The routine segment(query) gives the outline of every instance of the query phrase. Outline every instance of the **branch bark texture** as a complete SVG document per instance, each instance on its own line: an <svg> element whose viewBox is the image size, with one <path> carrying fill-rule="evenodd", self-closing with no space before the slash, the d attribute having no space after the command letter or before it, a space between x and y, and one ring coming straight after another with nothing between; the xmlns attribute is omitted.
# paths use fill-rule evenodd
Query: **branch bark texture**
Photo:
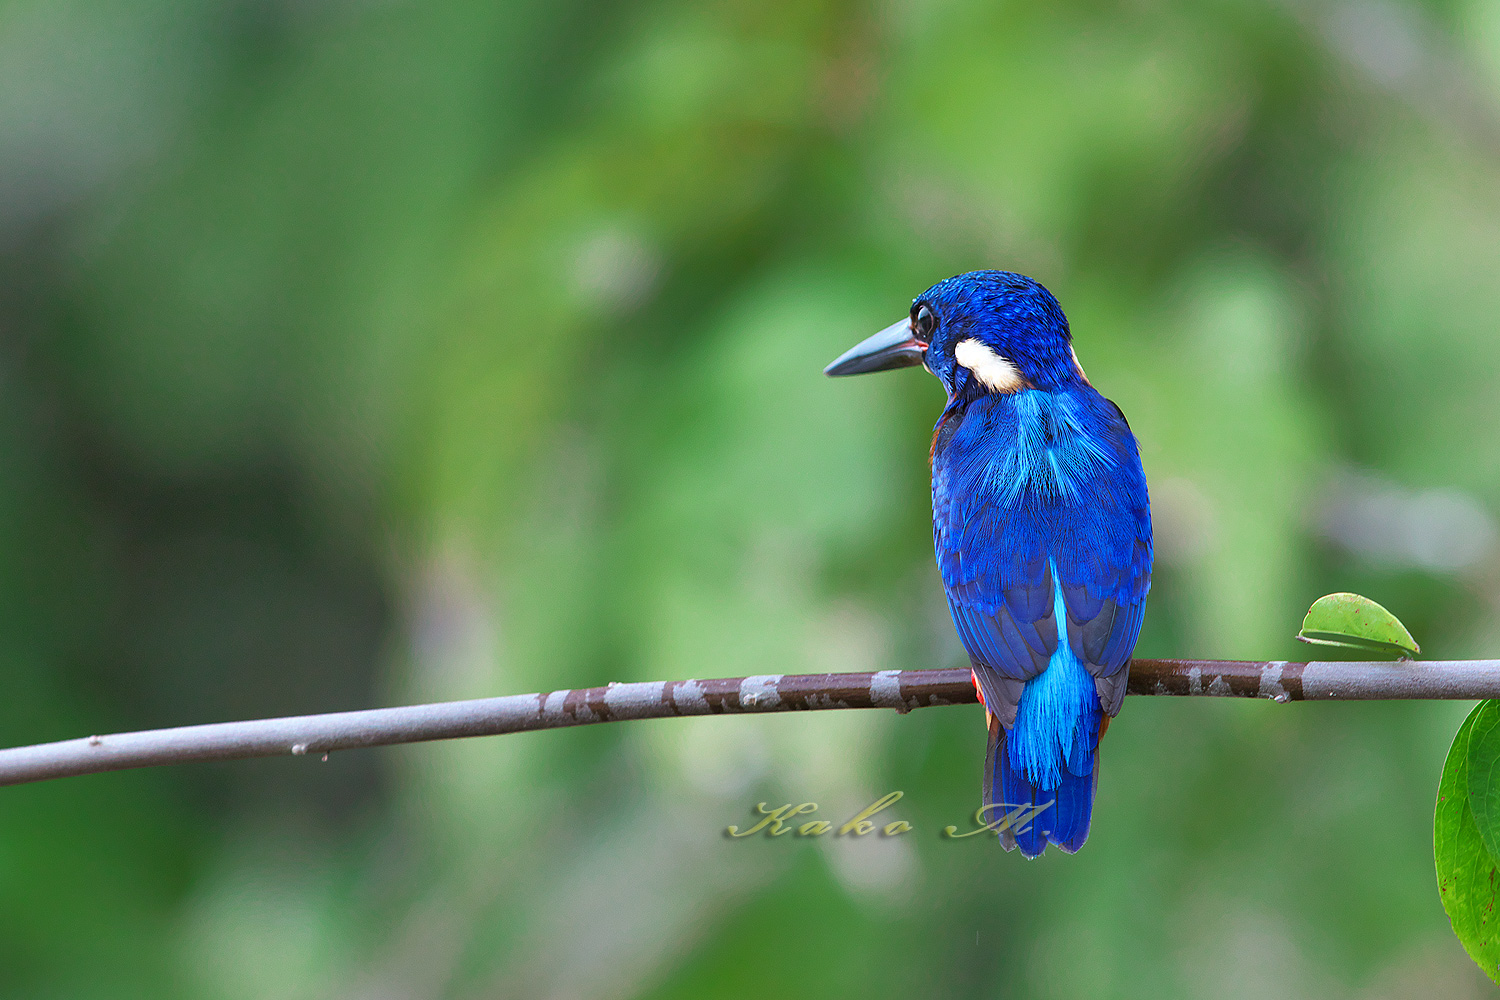
<svg viewBox="0 0 1500 1000"><path fill-rule="evenodd" d="M518 732L646 718L836 709L883 708L904 712L923 707L977 702L968 669L799 675L762 675L738 678L612 684L604 687L380 709L202 725L98 736L0 750L0 786L85 774L177 763L288 755L316 755L356 748ZM1278 702L1309 700L1442 699L1500 698L1500 660L1389 662L1200 661L1135 659L1131 664L1129 694L1266 698Z"/></svg>

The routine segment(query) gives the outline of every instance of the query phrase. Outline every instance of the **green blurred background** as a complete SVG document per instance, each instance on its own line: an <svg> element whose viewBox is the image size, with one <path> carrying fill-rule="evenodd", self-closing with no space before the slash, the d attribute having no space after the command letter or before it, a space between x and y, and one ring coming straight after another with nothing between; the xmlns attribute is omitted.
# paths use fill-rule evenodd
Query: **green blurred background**
<svg viewBox="0 0 1500 1000"><path fill-rule="evenodd" d="M1299 615L1323 592L1357 589L1399 612L1433 658L1500 654L1500 336L1500 6L1493 2L986 3L963 0L472 3L387 0L8 0L0 8L0 744L123 729L688 676L950 666L962 662L931 560L925 452L941 389L916 371L830 383L820 367L950 273L999 266L1035 275L1062 299L1090 376L1133 420L1152 490L1159 556L1141 655L1300 659ZM70 779L0 792L0 995L19 997L385 998L807 996L1388 998L1490 994L1448 929L1431 872L1431 803L1462 704L1273 704L1132 697L1108 737L1092 838L1083 853L1028 862L985 839L941 840L976 807L984 739L979 708L662 721L363 752ZM815 802L836 822L895 788L914 833L897 839L728 841L758 802Z"/></svg>

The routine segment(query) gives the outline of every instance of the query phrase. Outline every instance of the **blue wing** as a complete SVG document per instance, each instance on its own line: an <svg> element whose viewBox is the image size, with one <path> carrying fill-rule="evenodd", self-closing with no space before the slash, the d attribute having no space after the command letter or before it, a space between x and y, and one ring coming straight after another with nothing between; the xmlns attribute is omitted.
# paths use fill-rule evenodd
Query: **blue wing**
<svg viewBox="0 0 1500 1000"><path fill-rule="evenodd" d="M1149 583L1152 552L1148 495L1135 441L1120 410L1088 387L1067 395L1030 392L1009 396L984 396L960 410L946 411L935 436L933 463L934 540L938 563L956 625L989 708L1009 727L1025 682L1045 670L1057 648L1061 630L1077 658L1094 677L1102 709L1112 715L1118 711L1125 690L1126 668L1140 630ZM1063 630L1055 620L1059 588L1068 619Z"/></svg>

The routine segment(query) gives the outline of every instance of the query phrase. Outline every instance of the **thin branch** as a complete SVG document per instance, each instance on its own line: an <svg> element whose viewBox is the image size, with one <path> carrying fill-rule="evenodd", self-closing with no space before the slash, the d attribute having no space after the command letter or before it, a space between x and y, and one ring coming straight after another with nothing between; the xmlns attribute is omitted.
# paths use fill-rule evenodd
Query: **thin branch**
<svg viewBox="0 0 1500 1000"><path fill-rule="evenodd" d="M0 786L85 774L177 763L289 755L322 755L336 750L518 732L644 718L835 709L888 708L902 713L919 707L973 703L977 700L968 669L802 675L764 675L741 678L612 684L606 687L360 711L215 724L99 736L0 750ZM1329 662L1137 660L1132 663L1128 689L1134 695L1193 695L1265 698L1276 701L1327 700L1500 698L1500 660L1398 662Z"/></svg>

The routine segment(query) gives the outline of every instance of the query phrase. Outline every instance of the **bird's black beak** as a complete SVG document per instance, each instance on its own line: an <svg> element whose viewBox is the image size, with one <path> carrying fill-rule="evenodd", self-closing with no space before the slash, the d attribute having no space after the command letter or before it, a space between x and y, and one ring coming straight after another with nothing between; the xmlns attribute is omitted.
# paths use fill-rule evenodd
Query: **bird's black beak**
<svg viewBox="0 0 1500 1000"><path fill-rule="evenodd" d="M884 329L863 341L842 355L825 368L825 375L833 377L854 375L924 364L928 344L915 337L909 316Z"/></svg>

